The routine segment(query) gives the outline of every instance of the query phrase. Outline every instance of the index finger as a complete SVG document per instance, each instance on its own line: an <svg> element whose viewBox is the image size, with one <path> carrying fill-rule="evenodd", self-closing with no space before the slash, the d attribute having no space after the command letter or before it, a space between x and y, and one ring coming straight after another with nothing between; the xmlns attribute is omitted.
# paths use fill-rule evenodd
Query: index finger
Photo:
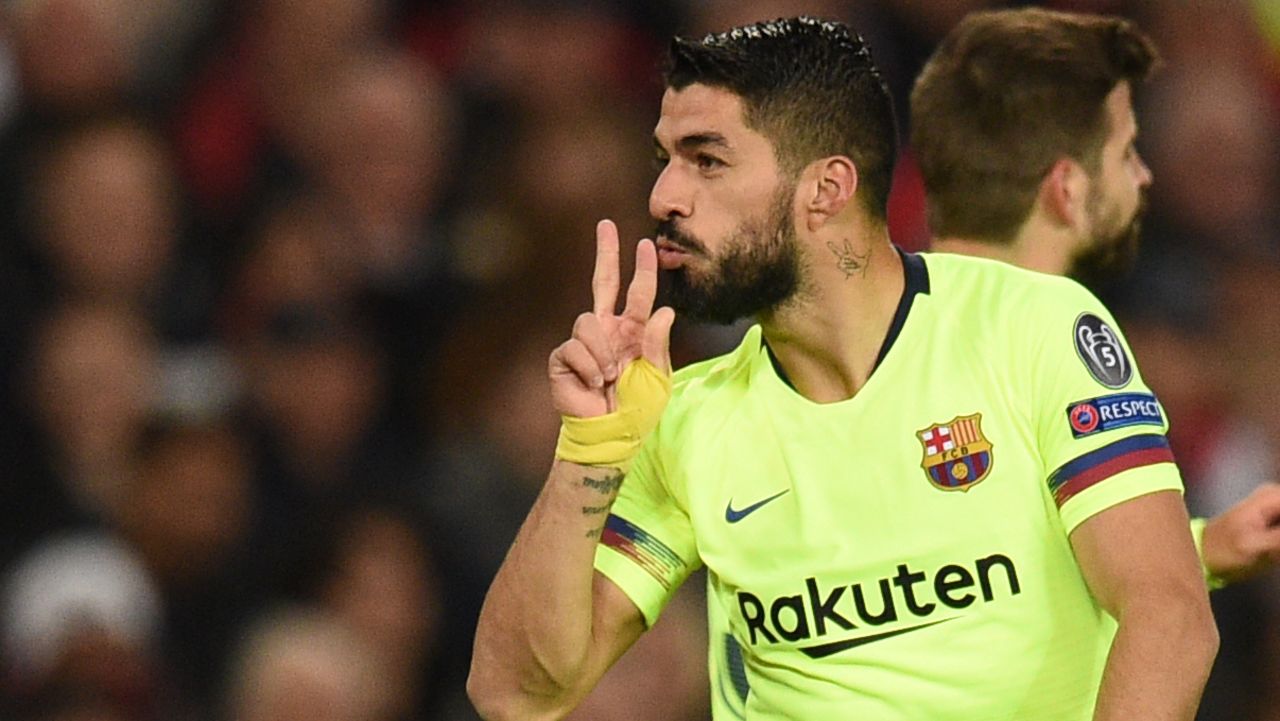
<svg viewBox="0 0 1280 721"><path fill-rule="evenodd" d="M619 244L617 226L610 220L602 220L596 226L596 255L592 281L593 303L593 313L602 316L615 314L619 286Z"/></svg>

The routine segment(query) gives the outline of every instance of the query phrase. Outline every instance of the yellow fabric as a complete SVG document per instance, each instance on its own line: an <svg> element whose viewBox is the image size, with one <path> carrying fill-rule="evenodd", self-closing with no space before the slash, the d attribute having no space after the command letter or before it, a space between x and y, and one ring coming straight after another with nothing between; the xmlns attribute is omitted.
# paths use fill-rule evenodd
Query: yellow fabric
<svg viewBox="0 0 1280 721"><path fill-rule="evenodd" d="M800 396L778 376L756 326L736 351L676 372L671 402L622 484L596 558L597 568L629 596L651 624L686 577L701 565L708 571L715 637L734 635L750 689L745 704L715 704L717 720L783 721L865 718L880 721L1088 721L1116 625L1089 593L1069 542L1069 532L1086 518L1144 494L1182 487L1177 468L1171 462L1145 462L1126 451L1114 457L1130 459L1106 472L1105 449L1137 439L1163 438L1164 421L1115 427L1075 438L1067 409L1075 402L1115 394L1150 393L1137 370L1117 389L1095 379L1074 346L1076 318L1088 312L1117 328L1102 304L1073 282L959 256L926 256L929 291L916 297L900 333L867 384L849 400L819 405ZM924 437L931 428L969 417L976 426L966 455L989 454L969 470L982 478L962 489L938 485ZM720 677L727 668L713 658L711 668ZM1054 478L1067 490L1055 497Z"/></svg>
<svg viewBox="0 0 1280 721"><path fill-rule="evenodd" d="M1217 590L1227 586L1227 581L1213 574L1205 564L1203 548L1203 536L1208 519L1194 517L1191 521L1191 530L1197 553L1200 559L1206 583L1210 590Z"/></svg>
<svg viewBox="0 0 1280 721"><path fill-rule="evenodd" d="M590 418L566 416L562 418L562 425L555 455L562 460L584 465L613 467L626 470L646 437L657 424L671 394L671 373L663 372L646 359L638 358L625 367L617 385L618 409L612 413Z"/></svg>

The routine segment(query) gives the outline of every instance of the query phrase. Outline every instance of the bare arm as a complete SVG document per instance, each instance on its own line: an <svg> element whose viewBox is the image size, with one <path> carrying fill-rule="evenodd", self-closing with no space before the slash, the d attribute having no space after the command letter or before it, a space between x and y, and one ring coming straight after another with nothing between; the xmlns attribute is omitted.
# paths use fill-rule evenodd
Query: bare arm
<svg viewBox="0 0 1280 721"><path fill-rule="evenodd" d="M1218 638L1181 496L1173 491L1164 491L1141 496L1100 513L1081 524L1070 538L1084 577L1097 601L1118 621L1118 628L1106 666L1093 721L1193 721L1217 648Z"/></svg>
<svg viewBox="0 0 1280 721"><path fill-rule="evenodd" d="M488 593L480 618L467 690L485 719L524 719L559 718L572 709L645 628L641 613L613 583L592 570L596 541L621 480L620 472L557 461L542 491Z"/></svg>
<svg viewBox="0 0 1280 721"><path fill-rule="evenodd" d="M613 583L593 570L594 553L607 516L622 483L624 458L618 464L586 465L557 459L541 492L489 590L479 619L467 689L480 714L489 721L559 719L568 713L644 630L643 615ZM641 356L663 372L669 372L667 341L674 315L667 309L651 313L656 290L657 258L651 241L642 241L637 248L636 272L621 316L614 312L619 287L617 229L604 221L597 227L597 260L593 280L594 310L578 317L571 339L553 351L548 365L553 403L562 416L585 419L608 416L618 409L616 385L627 365ZM645 407L640 415L657 420L666 398L655 408Z"/></svg>
<svg viewBox="0 0 1280 721"><path fill-rule="evenodd" d="M1280 565L1280 483L1265 483L1244 499L1220 515L1208 520L1203 532L1202 561L1209 575L1230 583L1248 579L1267 569Z"/></svg>

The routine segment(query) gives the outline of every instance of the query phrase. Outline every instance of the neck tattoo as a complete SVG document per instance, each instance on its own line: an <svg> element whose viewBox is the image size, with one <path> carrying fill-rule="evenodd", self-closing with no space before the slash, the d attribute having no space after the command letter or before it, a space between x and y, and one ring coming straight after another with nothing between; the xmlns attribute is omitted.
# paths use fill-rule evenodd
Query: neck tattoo
<svg viewBox="0 0 1280 721"><path fill-rule="evenodd" d="M865 274L870 251L859 254L854 250L849 240L845 239L840 247L828 240L827 246L837 259L837 267L848 279L855 273Z"/></svg>

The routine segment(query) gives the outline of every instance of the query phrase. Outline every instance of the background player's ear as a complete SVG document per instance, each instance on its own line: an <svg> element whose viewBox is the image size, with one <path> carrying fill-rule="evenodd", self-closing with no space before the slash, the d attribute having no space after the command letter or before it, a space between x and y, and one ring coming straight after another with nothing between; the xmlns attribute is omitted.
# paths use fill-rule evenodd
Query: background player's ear
<svg viewBox="0 0 1280 721"><path fill-rule="evenodd" d="M853 198L858 186L858 175L856 167L848 157L840 156L832 156L812 163L804 177L811 182L812 193L806 209L812 226L820 225L830 218L840 214Z"/></svg>
<svg viewBox="0 0 1280 721"><path fill-rule="evenodd" d="M1089 187L1089 180L1087 172L1079 163L1066 157L1057 160L1041 182L1039 200L1049 217L1056 222L1068 227L1079 227L1086 221L1086 204Z"/></svg>

